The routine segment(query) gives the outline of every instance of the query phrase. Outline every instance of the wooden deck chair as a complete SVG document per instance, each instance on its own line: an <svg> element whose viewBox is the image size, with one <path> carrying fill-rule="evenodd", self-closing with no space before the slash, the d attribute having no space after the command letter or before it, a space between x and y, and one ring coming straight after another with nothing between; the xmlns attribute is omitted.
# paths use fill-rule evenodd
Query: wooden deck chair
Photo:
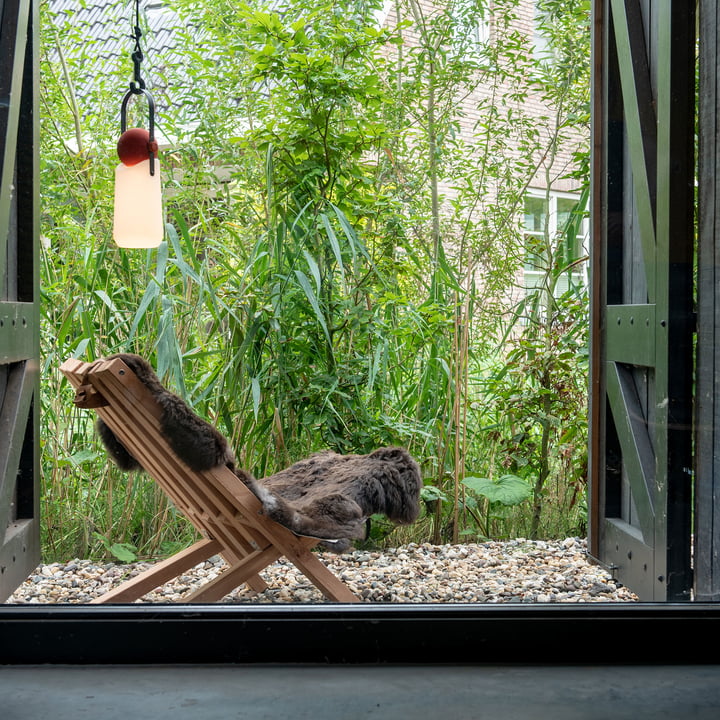
<svg viewBox="0 0 720 720"><path fill-rule="evenodd" d="M321 562L311 550L320 540L316 538L301 537L262 514L260 501L228 467L220 466L201 472L193 471L174 453L160 431L161 409L150 391L119 358L89 364L76 360L67 360L60 369L76 390L82 388L83 401L75 403L81 407L93 408L122 443L204 538L190 547L157 564L93 601L93 603L132 602L215 554L220 554L229 566L226 570L185 598L182 602L216 602L243 583L259 593L268 587L257 573L284 555L329 599L338 602L359 602L357 596Z"/></svg>

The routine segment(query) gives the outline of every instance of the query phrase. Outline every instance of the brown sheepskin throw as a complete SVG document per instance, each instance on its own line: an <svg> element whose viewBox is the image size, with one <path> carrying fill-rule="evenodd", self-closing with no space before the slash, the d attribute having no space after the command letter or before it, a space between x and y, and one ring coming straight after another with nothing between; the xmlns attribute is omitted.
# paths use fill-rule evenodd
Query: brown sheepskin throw
<svg viewBox="0 0 720 720"><path fill-rule="evenodd" d="M352 539L364 538L366 533L366 521L372 514L382 514L398 524L411 524L419 515L422 481L419 466L405 449L398 447L384 447L376 450L367 455L342 455L329 451L320 452L273 475L259 480L237 473L263 503L264 512L274 520L296 533L324 539L323 546L336 552L343 552L351 546Z"/></svg>
<svg viewBox="0 0 720 720"><path fill-rule="evenodd" d="M105 360L120 359L134 372L139 381L145 385L162 409L160 421L161 431L173 450L192 470L201 471L220 465L227 465L230 469L235 470L235 458L226 439L218 430L194 413L180 397L169 391L161 384L151 365L143 358L137 355L128 353L109 355ZM102 419L96 421L96 429L110 457L122 470L129 471L142 469L140 463L122 444Z"/></svg>

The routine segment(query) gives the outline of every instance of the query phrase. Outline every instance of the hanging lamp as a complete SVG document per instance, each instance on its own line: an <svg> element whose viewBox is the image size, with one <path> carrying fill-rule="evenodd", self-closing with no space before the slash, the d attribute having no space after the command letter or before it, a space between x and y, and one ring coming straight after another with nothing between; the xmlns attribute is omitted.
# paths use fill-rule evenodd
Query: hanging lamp
<svg viewBox="0 0 720 720"><path fill-rule="evenodd" d="M155 106L152 94L147 90L140 73L143 56L140 44L142 34L139 24L139 0L135 0L135 23L133 37L135 41L135 49L132 55L134 66L134 78L121 103L121 134L117 144L117 150L120 162L115 171L114 213L113 238L117 245L124 248L156 248L162 241L164 233L160 171L160 165L157 158L158 144L154 136ZM146 99L148 107L148 129L140 127L127 129L127 107L132 98L141 95Z"/></svg>

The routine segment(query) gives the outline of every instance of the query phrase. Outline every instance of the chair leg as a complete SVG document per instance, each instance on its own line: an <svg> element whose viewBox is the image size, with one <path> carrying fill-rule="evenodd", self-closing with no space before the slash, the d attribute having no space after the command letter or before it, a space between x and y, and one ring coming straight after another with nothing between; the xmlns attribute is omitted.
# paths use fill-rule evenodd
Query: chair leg
<svg viewBox="0 0 720 720"><path fill-rule="evenodd" d="M291 562L329 599L337 602L354 603L361 601L348 587L345 583L336 576L319 560L317 556L308 549L292 552L286 552L286 558Z"/></svg>
<svg viewBox="0 0 720 720"><path fill-rule="evenodd" d="M222 547L216 540L203 539L186 549L151 567L101 596L92 600L90 604L121 603L131 602L139 598L180 574L221 551Z"/></svg>
<svg viewBox="0 0 720 720"><path fill-rule="evenodd" d="M217 602L234 589L248 580L277 559L281 553L275 548L271 546L263 550L254 551L243 558L240 562L225 570L219 575L183 599L183 602L196 603Z"/></svg>

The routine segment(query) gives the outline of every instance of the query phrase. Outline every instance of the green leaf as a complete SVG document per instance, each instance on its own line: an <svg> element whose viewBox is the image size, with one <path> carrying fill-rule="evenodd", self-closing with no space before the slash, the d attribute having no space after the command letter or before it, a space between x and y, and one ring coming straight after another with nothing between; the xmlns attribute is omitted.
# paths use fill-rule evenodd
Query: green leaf
<svg viewBox="0 0 720 720"><path fill-rule="evenodd" d="M162 286L165 281L165 275L167 263L169 255L169 246L167 241L162 241L157 249L155 279L159 286Z"/></svg>
<svg viewBox="0 0 720 720"><path fill-rule="evenodd" d="M308 250L303 249L303 254L307 262L312 275L315 282L316 290L319 295L321 291L321 275L319 267L317 263L313 257L306 251Z"/></svg>
<svg viewBox="0 0 720 720"><path fill-rule="evenodd" d="M119 561L128 563L137 560L137 556L136 553L137 549L135 546L128 543L114 543L108 547L111 554L119 560Z"/></svg>
<svg viewBox="0 0 720 720"><path fill-rule="evenodd" d="M114 303L106 291L100 289L93 292L112 312L117 312L117 309Z"/></svg>
<svg viewBox="0 0 720 720"><path fill-rule="evenodd" d="M63 464L69 464L76 468L93 461L100 457L100 453L86 449L77 452L59 461Z"/></svg>
<svg viewBox="0 0 720 720"><path fill-rule="evenodd" d="M251 380L251 385L253 405L253 412L256 419L258 418L261 398L261 391L259 379L258 377L253 377Z"/></svg>
<svg viewBox="0 0 720 720"><path fill-rule="evenodd" d="M130 344L136 333L151 304L159 294L161 288L154 282L149 284L146 290L135 314L128 338L128 348Z"/></svg>
<svg viewBox="0 0 720 720"><path fill-rule="evenodd" d="M353 261L355 261L356 255L356 249L360 250L360 251L371 264L372 261L365 247L358 237L355 231L349 222L347 218L341 209L331 203L330 204L347 239L353 256Z"/></svg>
<svg viewBox="0 0 720 720"><path fill-rule="evenodd" d="M337 237L328 217L326 213L321 213L320 218L324 226L334 255L336 260L341 277L344 283L344 266L340 246Z"/></svg>
<svg viewBox="0 0 720 720"><path fill-rule="evenodd" d="M79 298L74 298L65 311L62 323L57 333L57 346L63 346L70 330L74 330L76 319L74 311L79 302Z"/></svg>
<svg viewBox="0 0 720 720"><path fill-rule="evenodd" d="M316 296L313 291L308 277L301 270L295 270L295 274L299 282L315 313L316 318L321 326L329 345L331 344L331 340L325 319L320 308L320 306Z"/></svg>
<svg viewBox="0 0 720 720"><path fill-rule="evenodd" d="M429 502L439 500L443 502L446 502L448 498L442 490L432 485L425 485L421 490L421 497L424 501Z"/></svg>
<svg viewBox="0 0 720 720"><path fill-rule="evenodd" d="M461 482L472 491L486 498L492 503L499 503L510 506L517 505L529 498L532 492L531 487L520 477L513 475L504 475L496 480L476 477L467 477Z"/></svg>

